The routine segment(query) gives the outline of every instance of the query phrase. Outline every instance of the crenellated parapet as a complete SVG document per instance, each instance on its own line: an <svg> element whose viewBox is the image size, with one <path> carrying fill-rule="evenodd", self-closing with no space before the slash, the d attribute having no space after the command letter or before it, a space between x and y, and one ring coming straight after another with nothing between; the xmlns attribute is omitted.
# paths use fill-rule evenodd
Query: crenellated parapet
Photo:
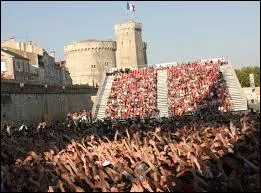
<svg viewBox="0 0 261 193"><path fill-rule="evenodd" d="M64 54L67 55L75 53L88 52L94 52L107 51L111 52L112 51L116 51L116 42L111 40L106 41L96 40L86 40L84 41L71 43L64 46Z"/></svg>
<svg viewBox="0 0 261 193"><path fill-rule="evenodd" d="M116 59L115 55L116 47L116 42L112 40L103 41L101 40L86 40L84 41L76 42L68 44L64 46L64 54L66 62L66 67L68 68L73 84L83 84L94 85L99 84L101 77L103 71L108 68L115 67L116 65Z"/></svg>
<svg viewBox="0 0 261 193"><path fill-rule="evenodd" d="M135 22L131 20L129 22L122 24L116 24L114 27L116 33L119 32L123 32L127 31L125 32L132 30L136 30L141 31L142 29L142 23Z"/></svg>

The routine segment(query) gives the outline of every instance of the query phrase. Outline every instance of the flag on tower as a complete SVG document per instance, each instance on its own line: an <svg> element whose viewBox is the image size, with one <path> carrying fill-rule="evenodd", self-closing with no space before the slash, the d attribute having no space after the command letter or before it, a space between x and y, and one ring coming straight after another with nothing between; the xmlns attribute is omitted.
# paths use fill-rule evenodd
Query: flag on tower
<svg viewBox="0 0 261 193"><path fill-rule="evenodd" d="M130 12L135 12L135 5L131 3L127 2L127 10L132 11Z"/></svg>

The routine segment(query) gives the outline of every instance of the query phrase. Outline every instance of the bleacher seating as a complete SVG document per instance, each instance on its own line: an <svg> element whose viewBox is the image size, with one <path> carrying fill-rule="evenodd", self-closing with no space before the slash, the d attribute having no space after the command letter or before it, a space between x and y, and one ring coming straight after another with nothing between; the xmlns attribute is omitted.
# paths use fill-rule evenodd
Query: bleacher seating
<svg viewBox="0 0 261 193"><path fill-rule="evenodd" d="M138 116L143 117L156 108L156 73L155 69L151 68L152 69L147 68L143 69L139 69L131 71L130 73L118 72L115 76L114 82L112 83L112 87L108 102L107 101L108 106L106 110L106 116L113 118L121 118L119 119Z"/></svg>
<svg viewBox="0 0 261 193"><path fill-rule="evenodd" d="M193 113L197 113L199 111L223 111L225 112L231 110L232 106L230 102L230 99L226 85L221 72L217 63L209 62L210 63L204 62L206 63L190 63L185 65L181 65L173 66L168 69L168 94L169 114L172 116L182 115L189 112Z"/></svg>
<svg viewBox="0 0 261 193"><path fill-rule="evenodd" d="M142 69L136 69L128 72L118 71L113 75L114 80L113 80L108 99L102 103L107 104L106 111L104 107L104 111L106 116L115 119L135 118L138 114L141 118L152 113L153 110L163 110L164 106L168 110L158 115L166 116L181 116L188 113L213 112L222 112L233 111L234 105L228 89L221 68L228 64L217 61L206 60L208 61L201 61L184 64L177 64L170 66L146 68ZM166 76L166 78L161 78Z"/></svg>

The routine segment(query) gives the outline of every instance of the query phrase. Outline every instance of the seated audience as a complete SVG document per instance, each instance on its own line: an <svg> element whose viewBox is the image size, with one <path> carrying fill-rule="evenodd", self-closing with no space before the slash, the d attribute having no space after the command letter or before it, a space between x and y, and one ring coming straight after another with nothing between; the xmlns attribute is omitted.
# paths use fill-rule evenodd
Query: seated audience
<svg viewBox="0 0 261 193"><path fill-rule="evenodd" d="M108 106L106 110L106 116L112 118L118 119L133 118L137 116L143 117L150 113L154 109L156 108L156 94L157 96L156 87L156 72L153 67L152 69L140 69L125 73L126 72L118 72L115 76L114 82L112 83L112 87L108 102Z"/></svg>

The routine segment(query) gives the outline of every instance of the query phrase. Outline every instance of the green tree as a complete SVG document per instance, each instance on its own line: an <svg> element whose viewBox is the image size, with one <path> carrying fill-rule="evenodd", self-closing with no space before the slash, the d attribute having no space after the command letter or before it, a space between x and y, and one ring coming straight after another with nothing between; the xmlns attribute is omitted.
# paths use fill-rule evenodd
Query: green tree
<svg viewBox="0 0 261 193"><path fill-rule="evenodd" d="M244 67L240 69L236 69L235 71L240 83L242 87L250 87L249 73L250 74L254 74L255 81L255 85L256 87L260 86L260 67L256 66L247 66L245 67Z"/></svg>

